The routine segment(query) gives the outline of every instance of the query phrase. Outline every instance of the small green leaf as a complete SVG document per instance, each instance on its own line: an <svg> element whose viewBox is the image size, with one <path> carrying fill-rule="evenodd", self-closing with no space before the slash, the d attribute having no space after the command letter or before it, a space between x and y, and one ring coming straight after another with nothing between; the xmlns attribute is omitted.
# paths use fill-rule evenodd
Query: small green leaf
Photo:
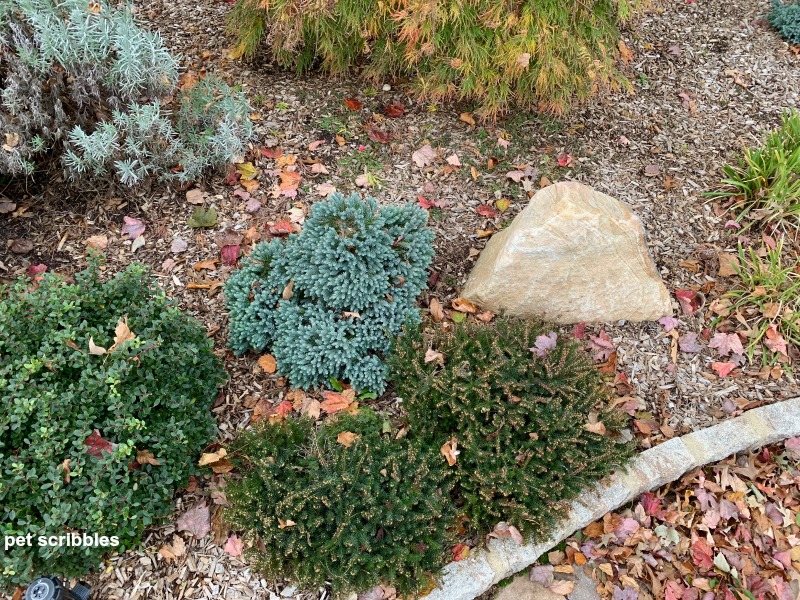
<svg viewBox="0 0 800 600"><path fill-rule="evenodd" d="M330 380L331 387L334 391L341 392L344 390L343 384L333 377L331 377Z"/></svg>
<svg viewBox="0 0 800 600"><path fill-rule="evenodd" d="M193 228L210 227L216 225L218 216L216 209L212 206L207 209L200 207L195 208L188 221L188 225Z"/></svg>
<svg viewBox="0 0 800 600"><path fill-rule="evenodd" d="M456 323L460 323L464 321L466 317L466 314L464 313L453 311L451 315L452 320Z"/></svg>

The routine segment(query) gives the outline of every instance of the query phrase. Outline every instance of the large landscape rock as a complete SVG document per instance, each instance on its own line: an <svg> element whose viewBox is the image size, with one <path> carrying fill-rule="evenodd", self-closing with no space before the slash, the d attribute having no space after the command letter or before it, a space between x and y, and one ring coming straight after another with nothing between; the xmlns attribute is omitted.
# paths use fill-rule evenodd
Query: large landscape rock
<svg viewBox="0 0 800 600"><path fill-rule="evenodd" d="M596 322L621 320L640 321L653 320L672 314L670 297L648 253L642 224L626 204L577 182L562 182L541 189L509 227L493 237L482 252L462 292L463 297L493 312L528 318L539 317L558 323Z"/></svg>

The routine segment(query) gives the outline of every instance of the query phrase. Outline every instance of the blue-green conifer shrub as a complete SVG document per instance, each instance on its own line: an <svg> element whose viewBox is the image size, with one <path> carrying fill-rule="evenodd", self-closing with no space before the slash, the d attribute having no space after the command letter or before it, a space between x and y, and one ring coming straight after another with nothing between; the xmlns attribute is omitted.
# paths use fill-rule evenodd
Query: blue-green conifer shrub
<svg viewBox="0 0 800 600"><path fill-rule="evenodd" d="M426 270L432 258L432 232L425 227L427 214L414 205L379 207L372 197L362 201L356 193L346 198L335 193L326 201L315 204L301 234L289 236L286 241L275 240L257 245L240 270L231 276L225 287L226 304L230 312L230 347L239 354L251 349L260 352L267 349L276 357L279 371L288 376L293 385L306 388L329 382L331 377L348 381L356 388L380 392L384 390L387 371L384 360L393 340L406 322L413 323L420 321L414 301L426 284Z"/></svg>
<svg viewBox="0 0 800 600"><path fill-rule="evenodd" d="M791 44L796 45L800 45L800 2L796 0L786 3L779 0L773 0L772 10L768 16L768 22Z"/></svg>
<svg viewBox="0 0 800 600"><path fill-rule="evenodd" d="M0 555L0 590L23 584L42 573L75 578L100 564L103 554L136 546L145 528L170 515L174 490L187 484L201 449L215 437L210 408L225 375L201 324L181 312L155 284L142 265L134 265L111 279L102 279L96 263L70 281L47 273L39 283L26 279L0 290L0 536L31 536L32 545L10 547ZM39 536L63 536L76 533L81 545L39 545ZM83 544L83 534L119 538L116 548Z"/></svg>

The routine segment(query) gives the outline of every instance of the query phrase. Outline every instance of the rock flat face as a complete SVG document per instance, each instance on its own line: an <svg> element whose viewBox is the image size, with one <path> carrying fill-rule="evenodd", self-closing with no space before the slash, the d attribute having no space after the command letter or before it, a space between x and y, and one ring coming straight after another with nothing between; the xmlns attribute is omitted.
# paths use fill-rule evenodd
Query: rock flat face
<svg viewBox="0 0 800 600"><path fill-rule="evenodd" d="M637 321L655 320L672 314L670 297L648 252L641 223L628 206L609 196L577 182L560 182L540 190L509 227L493 237L480 256L462 292L463 297L491 311L526 318L540 318L562 324L624 320Z"/></svg>

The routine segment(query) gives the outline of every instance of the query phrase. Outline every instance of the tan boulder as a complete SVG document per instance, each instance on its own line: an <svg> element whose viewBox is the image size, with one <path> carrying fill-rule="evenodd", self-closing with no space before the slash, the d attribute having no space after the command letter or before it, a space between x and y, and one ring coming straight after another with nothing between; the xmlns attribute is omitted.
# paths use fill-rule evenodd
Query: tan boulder
<svg viewBox="0 0 800 600"><path fill-rule="evenodd" d="M647 250L643 228L638 218L626 204L577 182L562 182L544 188L535 194L528 205L507 228L493 237L481 254L462 292L463 297L491 311L526 318L538 317L557 323L597 322L623 320L638 321L654 320L672 314L670 297Z"/></svg>

